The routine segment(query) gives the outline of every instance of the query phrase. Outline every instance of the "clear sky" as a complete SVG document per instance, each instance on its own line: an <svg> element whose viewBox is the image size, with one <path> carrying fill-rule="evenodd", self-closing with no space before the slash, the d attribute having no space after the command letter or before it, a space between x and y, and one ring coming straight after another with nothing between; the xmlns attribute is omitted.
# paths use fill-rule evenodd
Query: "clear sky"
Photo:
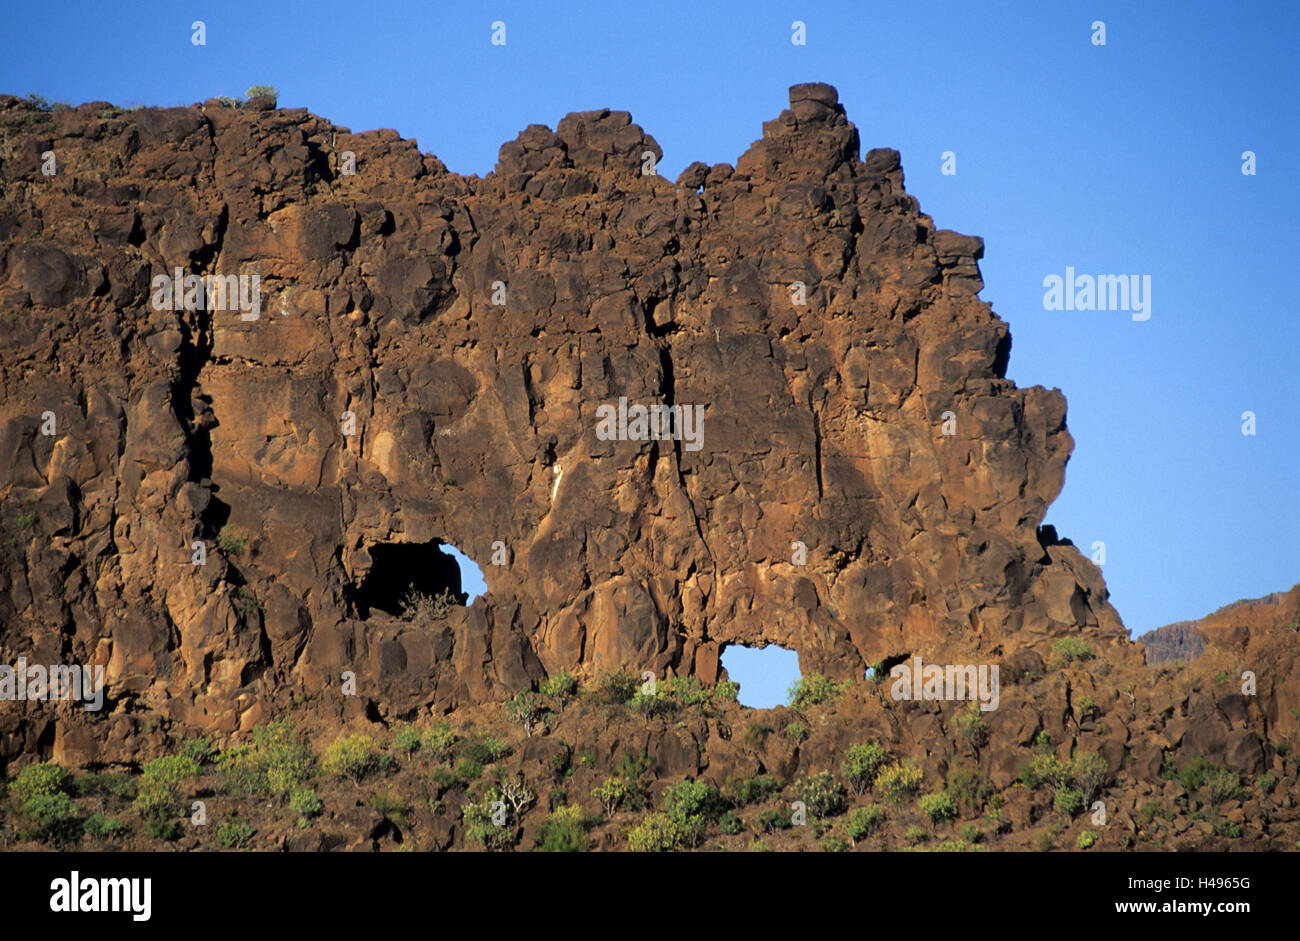
<svg viewBox="0 0 1300 941"><path fill-rule="evenodd" d="M1011 379L1063 389L1076 446L1065 488L1046 520L1086 551L1102 540L1112 600L1134 634L1300 582L1298 311L1292 291L1300 258L1300 134L1298 130L1300 5L1293 2L969 3L764 2L615 4L510 2L448 4L363 2L174 4L151 2L86 4L55 1L7 5L0 45L0 91L62 100L175 105L274 84L284 107L303 106L355 131L391 126L460 173L488 173L500 146L531 122L554 126L566 112L606 106L627 110L665 149L659 171L672 178L691 161L733 162L785 105L788 85L809 80L835 84L864 145L900 149L908 187L939 226L985 237L984 297L1012 327ZM1125 311L1045 311L1043 279L1070 266L1080 273L1151 275L1151 320L1135 323ZM205 21L206 46L191 44L191 23ZM494 20L506 23L505 46L490 43ZM1255 152L1257 175L1242 175L1242 153ZM806 46L790 42L796 19L806 26ZM955 153L956 175L940 172L944 151ZM1255 413L1256 435L1241 434L1245 411ZM1106 45L1092 44L1096 19L1105 22Z"/></svg>

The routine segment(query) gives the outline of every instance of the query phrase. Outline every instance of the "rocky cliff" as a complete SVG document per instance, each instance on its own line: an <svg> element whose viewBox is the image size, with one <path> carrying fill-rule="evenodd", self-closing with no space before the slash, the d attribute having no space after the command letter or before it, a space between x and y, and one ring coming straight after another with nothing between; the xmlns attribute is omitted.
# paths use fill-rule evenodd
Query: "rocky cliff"
<svg viewBox="0 0 1300 941"><path fill-rule="evenodd" d="M655 172L661 148L622 111L585 112L521 132L486 178L458 176L391 130L358 134L267 99L125 112L101 102L52 112L0 95L0 569L0 661L103 667L104 708L1 697L0 763L133 769L200 732L231 750L213 791L240 799L242 761L287 748L301 784L312 761L267 720L289 714L314 743L337 745L345 729L450 719L402 743L441 765L387 767L411 793L437 786L410 823L430 849L473 843L480 765L503 760L559 813L613 775L650 807L673 778L711 780L739 814L760 797L786 803L868 738L894 760L881 846L905 846L930 812L896 804L925 780L964 801L946 820L1009 849L1051 845L1100 794L1114 823L1101 845L1203 847L1244 834L1261 847L1294 843L1300 589L1205 620L1206 652L1187 668L1150 669L1109 603L1099 569L1042 523L1072 450L1061 393L1008 382L1009 330L979 296L981 240L938 228L904 190L898 152L861 147L832 87L804 84L735 165L692 163L674 183ZM792 647L804 674L849 682L762 714L710 694L727 644ZM932 663L1001 665L1004 689L986 717L934 697L898 698L879 678L915 656ZM268 846L375 846L398 825L367 818L351 770L323 793L329 821L307 835L261 820ZM549 679L553 710L520 730L503 723L502 702ZM489 591L468 606L442 542L461 548L483 568ZM600 846L624 846L631 804L604 799L605 823L581 822ZM676 682L664 696L632 700L629 683L646 673ZM123 791L90 773L77 785L109 809ZM556 679L568 673L588 691L567 706ZM688 829L672 845L697 845L706 830ZM718 840L741 838L715 814ZM749 824L775 840L771 816Z"/></svg>
<svg viewBox="0 0 1300 941"><path fill-rule="evenodd" d="M364 695L395 711L501 698L560 669L585 677L621 668L716 678L724 645L778 643L798 651L802 670L859 678L869 664L918 652L974 657L1085 630L1111 644L1126 637L1095 566L1037 528L1060 487L1071 446L1060 392L1017 388L1005 377L1011 337L979 293L982 240L937 228L905 191L897 151L866 152L830 86L794 86L789 104L734 166L691 164L675 183L652 172L661 149L624 111L585 112L521 132L485 179L460 177L389 130L356 135L302 110L275 110L269 101L121 113L101 102L48 114L12 97L0 100L4 209L0 211L1 435L9 460L0 472L7 531L29 507L37 519L5 547L0 600L4 650L106 665L111 701L130 701L184 723L226 731L249 724L281 690L319 692L354 670ZM432 635L395 619L397 599L365 582L432 579L418 551L439 540L459 546L485 569L489 592ZM698 413L697 435L600 435L599 409L622 402ZM187 306L179 287L190 276L256 276L258 311L195 293ZM206 565L192 565L195 542L206 544ZM158 276L181 280L159 295Z"/></svg>

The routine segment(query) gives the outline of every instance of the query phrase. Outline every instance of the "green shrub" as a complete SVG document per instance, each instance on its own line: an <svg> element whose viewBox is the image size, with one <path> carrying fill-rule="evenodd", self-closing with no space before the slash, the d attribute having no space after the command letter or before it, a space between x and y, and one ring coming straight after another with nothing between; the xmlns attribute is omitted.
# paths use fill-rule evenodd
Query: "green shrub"
<svg viewBox="0 0 1300 941"><path fill-rule="evenodd" d="M841 772L855 793L860 795L869 790L885 758L885 752L882 746L877 743L851 745L841 765Z"/></svg>
<svg viewBox="0 0 1300 941"><path fill-rule="evenodd" d="M181 788L200 773L199 765L194 759L184 755L171 755L160 757L146 763L143 768L142 781L154 780L172 788Z"/></svg>
<svg viewBox="0 0 1300 941"><path fill-rule="evenodd" d="M173 820L158 817L154 817L147 820L145 826L146 834L152 838L168 841L176 840L181 832L177 823Z"/></svg>
<svg viewBox="0 0 1300 941"><path fill-rule="evenodd" d="M231 821L218 828L217 835L219 842L224 846L232 849L241 848L249 842L256 832L256 828L247 822L239 821Z"/></svg>
<svg viewBox="0 0 1300 941"><path fill-rule="evenodd" d="M915 793L922 783L924 773L915 758L907 758L892 763L880 770L874 783L874 791L888 802L896 805L905 797Z"/></svg>
<svg viewBox="0 0 1300 941"><path fill-rule="evenodd" d="M1276 775L1270 771L1260 775L1256 779L1256 785L1264 794L1271 794L1276 787L1277 779Z"/></svg>
<svg viewBox="0 0 1300 941"><path fill-rule="evenodd" d="M104 771L97 773L89 773L73 780L72 784L77 794L81 796L101 795L122 800L132 800L136 792L135 778L125 772Z"/></svg>
<svg viewBox="0 0 1300 941"><path fill-rule="evenodd" d="M1239 825L1225 820L1220 820L1214 826L1214 833L1217 835L1232 838L1238 838L1242 835L1242 831Z"/></svg>
<svg viewBox="0 0 1300 941"><path fill-rule="evenodd" d="M299 815L301 821L307 821L320 814L323 806L321 801L315 790L307 787L296 787L289 793L289 806L291 810Z"/></svg>
<svg viewBox="0 0 1300 941"><path fill-rule="evenodd" d="M1062 813L1071 818L1078 814L1083 808L1084 802L1082 793L1075 789L1062 786L1055 790L1053 801L1053 806L1055 810Z"/></svg>
<svg viewBox="0 0 1300 941"><path fill-rule="evenodd" d="M350 778L357 782L376 772L380 766L380 752L378 744L369 736L362 733L339 736L325 751L321 763L322 767L327 773Z"/></svg>
<svg viewBox="0 0 1300 941"><path fill-rule="evenodd" d="M789 688L789 706L798 709L811 706L832 703L838 700L846 684L838 684L818 672L799 679Z"/></svg>
<svg viewBox="0 0 1300 941"><path fill-rule="evenodd" d="M456 737L447 723L438 723L425 730L422 737L422 747L435 761L444 761L449 758L456 741Z"/></svg>
<svg viewBox="0 0 1300 941"><path fill-rule="evenodd" d="M743 736L744 741L753 746L760 746L765 740L766 736L772 732L772 727L756 720L750 720L746 725Z"/></svg>
<svg viewBox="0 0 1300 941"><path fill-rule="evenodd" d="M718 792L706 782L687 779L668 786L663 795L664 807L678 835L679 842L689 846L695 846L703 835L707 818L717 806Z"/></svg>
<svg viewBox="0 0 1300 941"><path fill-rule="evenodd" d="M191 758L199 767L211 764L216 755L216 751L212 746L212 738L207 736L188 738L181 742L178 752L181 756Z"/></svg>
<svg viewBox="0 0 1300 941"><path fill-rule="evenodd" d="M597 701L613 705L624 705L631 701L640 689L635 677L625 671L603 675L598 682L595 695Z"/></svg>
<svg viewBox="0 0 1300 941"><path fill-rule="evenodd" d="M1193 791L1202 787L1215 766L1205 758L1197 757L1185 765L1181 770L1174 773L1177 779L1187 791Z"/></svg>
<svg viewBox="0 0 1300 941"><path fill-rule="evenodd" d="M308 745L301 739L287 718L259 727L254 732L254 753L265 778L267 791L275 795L286 795L294 788L302 784L315 774L315 759Z"/></svg>
<svg viewBox="0 0 1300 941"><path fill-rule="evenodd" d="M8 786L15 801L20 807L34 797L65 792L69 784L67 770L56 763L42 763L25 766Z"/></svg>
<svg viewBox="0 0 1300 941"><path fill-rule="evenodd" d="M423 737L420 730L410 725L405 725L398 728L394 734L393 744L397 750L406 754L408 759L421 747Z"/></svg>
<svg viewBox="0 0 1300 941"><path fill-rule="evenodd" d="M182 755L170 755L157 758L145 764L133 805L142 818L148 819L173 817L185 810L183 804L190 790L189 786L200 771L198 764L190 757Z"/></svg>
<svg viewBox="0 0 1300 941"><path fill-rule="evenodd" d="M539 690L542 695L554 701L561 707L577 693L577 682L575 678L565 671L561 671L548 678L540 684Z"/></svg>
<svg viewBox="0 0 1300 941"><path fill-rule="evenodd" d="M954 726L958 740L965 743L977 753L989 740L990 730L978 703L972 701L968 707L954 718Z"/></svg>
<svg viewBox="0 0 1300 941"><path fill-rule="evenodd" d="M646 816L641 823L630 830L627 837L629 850L636 852L668 852L677 849L681 843L681 838L673 821L665 813L651 813Z"/></svg>
<svg viewBox="0 0 1300 941"><path fill-rule="evenodd" d="M775 779L767 774L760 774L747 778L729 780L722 790L722 798L733 807L739 808L770 799L778 793L779 787Z"/></svg>
<svg viewBox="0 0 1300 941"><path fill-rule="evenodd" d="M1070 780L1070 767L1051 753L1043 751L1033 755L1028 765L1020 770L1020 780L1025 787L1032 790L1044 785L1056 788L1064 786Z"/></svg>
<svg viewBox="0 0 1300 941"><path fill-rule="evenodd" d="M749 852L771 852L765 840L760 837L755 837L750 843L746 850Z"/></svg>
<svg viewBox="0 0 1300 941"><path fill-rule="evenodd" d="M490 765L509 755L511 749L507 743L489 736L485 736L478 741L462 743L459 752L459 757L471 760L481 765Z"/></svg>
<svg viewBox="0 0 1300 941"><path fill-rule="evenodd" d="M753 827L760 832L771 833L778 829L790 829L792 825L791 815L783 808L769 808L761 811L754 816Z"/></svg>
<svg viewBox="0 0 1300 941"><path fill-rule="evenodd" d="M825 770L811 776L801 773L794 785L798 797L816 817L823 818L842 813L845 807L845 789L830 772Z"/></svg>
<svg viewBox="0 0 1300 941"><path fill-rule="evenodd" d="M492 800L488 799L481 802L465 804L462 808L462 818L466 826L465 837L468 842L480 845L489 850L503 849L512 845L515 840L514 828L496 825L492 819Z"/></svg>
<svg viewBox="0 0 1300 941"><path fill-rule="evenodd" d="M107 816L102 813L96 812L83 822L83 832L88 836L104 839L116 839L128 832L128 827L117 819Z"/></svg>
<svg viewBox="0 0 1300 941"><path fill-rule="evenodd" d="M246 99L251 99L256 97L267 96L274 98L278 98L278 91L274 86L268 85L256 85L249 88L245 94Z"/></svg>
<svg viewBox="0 0 1300 941"><path fill-rule="evenodd" d="M1143 804L1139 811L1144 823L1149 825L1160 812L1162 807L1161 802L1155 800L1151 800Z"/></svg>
<svg viewBox="0 0 1300 941"><path fill-rule="evenodd" d="M958 811L957 803L952 796L945 791L936 791L921 797L918 803L919 809L930 818L933 823L938 823L945 820L951 820L956 818Z"/></svg>
<svg viewBox="0 0 1300 941"><path fill-rule="evenodd" d="M430 780L434 784L439 797L444 792L452 787L459 779L457 775L445 766L440 766L433 769L430 773ZM481 767L474 776L476 778L481 771Z"/></svg>
<svg viewBox="0 0 1300 941"><path fill-rule="evenodd" d="M315 772L315 761L310 749L300 737L288 719L282 719L254 729L252 743L223 751L218 757L217 763L224 773L226 790L238 796L268 793L277 796L283 796L309 779Z"/></svg>
<svg viewBox="0 0 1300 941"><path fill-rule="evenodd" d="M728 702L726 701L735 702L738 698L739 688L739 683L728 680L718 680L714 685L712 693L712 698L715 703Z"/></svg>
<svg viewBox="0 0 1300 941"><path fill-rule="evenodd" d="M1091 804L1099 794L1108 774L1106 762L1098 752L1078 753L1072 762L1071 773L1072 780L1081 793L1084 804Z"/></svg>
<svg viewBox="0 0 1300 941"><path fill-rule="evenodd" d="M926 835L924 830L919 825L911 825L905 829L903 836L905 843L909 845L916 845L924 840Z"/></svg>
<svg viewBox="0 0 1300 941"><path fill-rule="evenodd" d="M527 736L531 736L535 728L544 721L545 710L539 696L530 690L523 690L516 694L506 705L506 714L508 719L521 725Z"/></svg>
<svg viewBox="0 0 1300 941"><path fill-rule="evenodd" d="M1053 645L1053 651L1065 663L1077 661L1085 661L1096 655L1089 644L1080 638L1074 637L1065 637L1056 641Z"/></svg>
<svg viewBox="0 0 1300 941"><path fill-rule="evenodd" d="M949 766L946 776L946 790L957 798L960 803L964 803L972 813L980 813L989 797L995 793L990 782L982 777L977 767L973 767L963 764L954 764Z"/></svg>
<svg viewBox="0 0 1300 941"><path fill-rule="evenodd" d="M1216 806L1230 800L1240 799L1244 797L1244 793L1239 776L1235 773L1225 768L1216 768L1207 774L1205 782L1205 787L1211 803Z"/></svg>
<svg viewBox="0 0 1300 941"><path fill-rule="evenodd" d="M248 537L229 527L223 527L218 534L216 542L219 549L227 555L239 555L247 548L249 541Z"/></svg>
<svg viewBox="0 0 1300 941"><path fill-rule="evenodd" d="M603 784L593 789L592 794L600 803L606 815L614 814L627 796L628 788L626 780L621 777L607 777Z"/></svg>
<svg viewBox="0 0 1300 941"><path fill-rule="evenodd" d="M963 827L961 833L964 840L971 844L976 844L982 841L984 835L976 823L971 823Z"/></svg>
<svg viewBox="0 0 1300 941"><path fill-rule="evenodd" d="M732 811L725 811L719 818L718 822L719 828L724 834L733 835L740 833L743 829L744 825L740 817Z"/></svg>
<svg viewBox="0 0 1300 941"><path fill-rule="evenodd" d="M702 707L709 705L712 697L712 688L704 686L696 676L676 676L666 679L657 685L657 690L659 695L672 701L681 708Z"/></svg>
<svg viewBox="0 0 1300 941"><path fill-rule="evenodd" d="M840 834L835 832L831 832L826 835L819 841L818 846L821 851L826 852L847 852L850 848L850 844L848 840Z"/></svg>
<svg viewBox="0 0 1300 941"><path fill-rule="evenodd" d="M881 828L885 818L885 811L879 804L870 804L852 810L843 825L846 836L856 845Z"/></svg>
<svg viewBox="0 0 1300 941"><path fill-rule="evenodd" d="M1092 831L1083 831L1078 837L1076 845L1081 850L1086 850L1095 844L1097 839L1096 834Z"/></svg>
<svg viewBox="0 0 1300 941"><path fill-rule="evenodd" d="M648 750L643 748L639 753L625 750L620 757L618 769L618 774L630 783L640 778L645 772L649 771L651 764L648 754Z"/></svg>
<svg viewBox="0 0 1300 941"><path fill-rule="evenodd" d="M388 792L375 792L368 797L368 806L384 818L401 827L406 827L406 814L409 810L408 804L400 797Z"/></svg>
<svg viewBox="0 0 1300 941"><path fill-rule="evenodd" d="M551 812L539 830L536 851L543 852L585 852L589 846L588 832L589 824L577 805L564 805Z"/></svg>
<svg viewBox="0 0 1300 941"><path fill-rule="evenodd" d="M639 690L627 704L629 708L646 718L651 718L669 715L678 708L678 703L674 700L657 694L647 694Z"/></svg>
<svg viewBox="0 0 1300 941"><path fill-rule="evenodd" d="M791 721L784 727L783 732L789 737L798 742L807 738L809 730L805 723L798 721Z"/></svg>
<svg viewBox="0 0 1300 941"><path fill-rule="evenodd" d="M254 591L246 586L241 586L236 589L233 601L235 609L245 617L250 617L254 614L263 610L263 604Z"/></svg>
<svg viewBox="0 0 1300 941"><path fill-rule="evenodd" d="M36 793L23 802L20 809L21 816L24 822L23 832L28 838L61 842L74 836L77 829L77 818L78 808L67 793L61 791L54 793Z"/></svg>
<svg viewBox="0 0 1300 941"><path fill-rule="evenodd" d="M455 768L455 776L466 783L473 781L480 777L482 770L482 766L476 761L470 758L466 758L459 761Z"/></svg>

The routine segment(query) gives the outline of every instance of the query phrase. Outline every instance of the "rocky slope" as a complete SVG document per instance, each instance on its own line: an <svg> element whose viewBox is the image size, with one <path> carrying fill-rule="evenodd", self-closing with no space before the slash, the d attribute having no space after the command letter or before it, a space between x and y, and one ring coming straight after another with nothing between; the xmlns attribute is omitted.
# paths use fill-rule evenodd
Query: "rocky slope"
<svg viewBox="0 0 1300 941"><path fill-rule="evenodd" d="M904 190L898 152L860 146L832 87L795 85L789 104L734 166L691 164L674 183L652 171L661 149L624 111L585 112L521 132L486 178L457 176L390 130L358 134L268 100L122 112L103 102L48 113L0 96L0 439L11 458L0 470L0 660L104 665L108 704L100 714L38 701L0 707L0 761L50 758L70 765L139 764L191 732L233 743L293 705L312 734L332 738L343 724L451 715L463 723L501 714L500 702L563 672L590 686L614 671L716 682L725 645L777 643L798 651L802 672L859 682L869 664L998 663L1020 680L987 719L994 743L967 756L1000 788L1010 787L1026 746L1043 730L1068 759L1083 743L1102 748L1112 778L1136 757L1159 768L1173 721L1208 730L1201 751L1255 775L1281 761L1270 741L1296 732L1285 688L1296 654L1295 638L1257 625L1222 649L1271 657L1254 698L1177 694L1154 680L1111 605L1098 568L1041 522L1061 486L1071 446L1061 393L1008 382L1009 331L979 295L982 240L937 228ZM861 683L789 757L722 757L736 724L689 729L691 761L653 759L664 774L747 769L827 766L862 728L947 769L952 703L898 703ZM434 546L442 541L464 549L486 572L488 594L427 622L401 618L403 591L460 591ZM256 278L257 309L188 309L155 283L172 274ZM676 406L700 423L676 438L603 434L602 414L621 405ZM1102 677L1060 660L1062 638L1085 643ZM663 751L666 718L629 719ZM591 703L564 721L613 723ZM1085 729L1076 702L1085 694L1099 710ZM598 762L615 760L613 741L596 735Z"/></svg>

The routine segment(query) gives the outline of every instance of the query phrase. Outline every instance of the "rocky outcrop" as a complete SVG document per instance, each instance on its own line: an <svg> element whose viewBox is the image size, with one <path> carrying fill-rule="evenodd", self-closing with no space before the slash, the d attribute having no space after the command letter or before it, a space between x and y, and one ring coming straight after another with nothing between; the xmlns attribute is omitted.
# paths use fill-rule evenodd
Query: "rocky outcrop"
<svg viewBox="0 0 1300 941"><path fill-rule="evenodd" d="M777 643L798 651L802 670L859 679L868 665L909 656L992 660L1081 633L1120 659L1137 657L1093 563L1040 523L1060 488L1072 445L1060 391L1017 387L1005 377L1011 336L979 293L982 240L938 228L905 190L897 151L861 148L833 87L794 86L789 104L733 166L692 163L675 183L653 172L661 148L623 111L584 112L521 132L485 179L458 176L391 130L356 134L303 111L205 105L121 112L102 102L47 114L16 98L0 97L0 439L4 443L0 658L103 664L111 703L93 732L73 710L0 712L3 752L129 753L148 715L223 734L250 727L291 696L394 716L504 698L562 669L586 679L615 669L716 678L725 645ZM462 548L486 571L488 594L429 626L402 621L393 585L460 589L421 561L439 540ZM208 310L156 285L180 275L243 276L244 304ZM686 419L657 438L637 426L636 406L667 406ZM358 697L338 696L344 674L355 675Z"/></svg>
<svg viewBox="0 0 1300 941"><path fill-rule="evenodd" d="M1141 642L1145 648L1148 662L1154 664L1175 660L1190 661L1200 655L1204 648L1204 641L1196 629L1197 621L1182 621L1161 626L1141 635Z"/></svg>

